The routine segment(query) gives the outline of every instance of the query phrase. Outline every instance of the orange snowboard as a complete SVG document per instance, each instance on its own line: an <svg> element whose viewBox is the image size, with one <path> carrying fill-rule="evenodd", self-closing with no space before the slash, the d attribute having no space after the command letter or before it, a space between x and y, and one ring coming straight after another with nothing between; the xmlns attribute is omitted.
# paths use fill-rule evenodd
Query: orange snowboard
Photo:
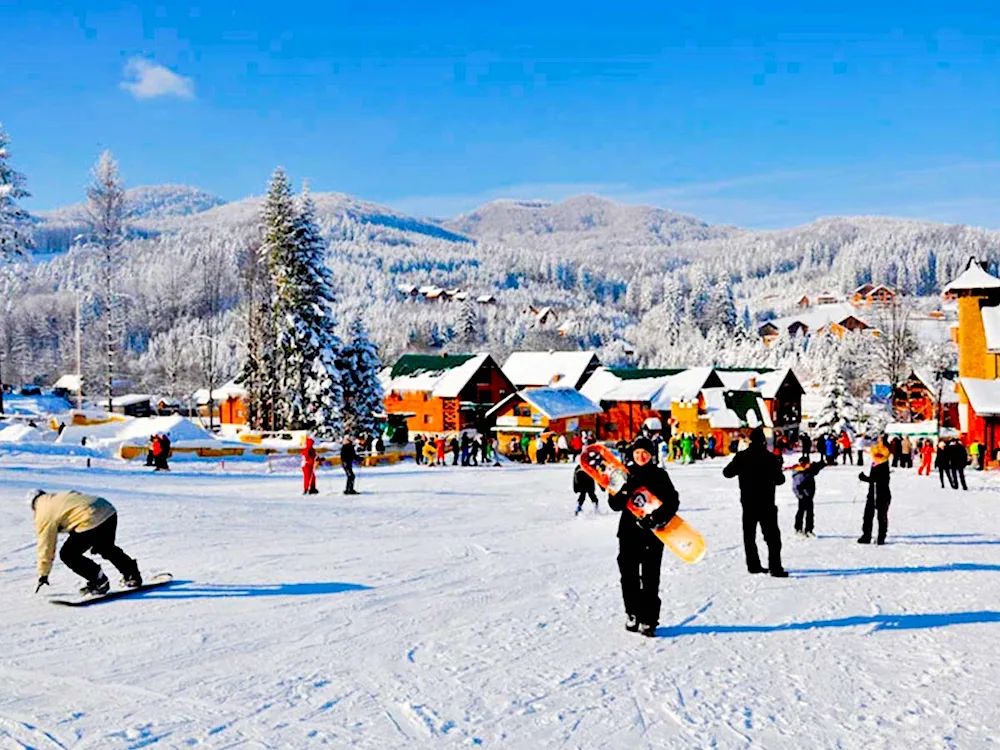
<svg viewBox="0 0 1000 750"><path fill-rule="evenodd" d="M625 486L629 476L627 467L607 448L600 445L591 445L584 449L580 457L580 463L585 472L593 478L601 488L615 495ZM676 514L667 524L651 529L655 536L680 559L687 563L697 563L704 557L706 550L705 542L701 534ZM627 504L627 508L637 517L642 518L650 514L662 505L662 501L645 488L641 487L634 491Z"/></svg>

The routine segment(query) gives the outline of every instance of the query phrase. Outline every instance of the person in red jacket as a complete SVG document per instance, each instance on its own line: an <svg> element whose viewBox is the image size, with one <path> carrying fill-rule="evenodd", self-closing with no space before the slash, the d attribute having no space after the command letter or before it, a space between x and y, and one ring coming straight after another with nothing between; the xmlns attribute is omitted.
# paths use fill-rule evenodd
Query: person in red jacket
<svg viewBox="0 0 1000 750"><path fill-rule="evenodd" d="M303 494L319 494L316 487L315 466L317 458L317 453L314 447L314 439L308 436L305 439L304 447L302 453L301 465L303 474Z"/></svg>
<svg viewBox="0 0 1000 750"><path fill-rule="evenodd" d="M919 449L919 453L921 458L921 462L918 471L918 475L926 474L927 476L931 476L932 463L934 455L934 448L930 440L923 440Z"/></svg>

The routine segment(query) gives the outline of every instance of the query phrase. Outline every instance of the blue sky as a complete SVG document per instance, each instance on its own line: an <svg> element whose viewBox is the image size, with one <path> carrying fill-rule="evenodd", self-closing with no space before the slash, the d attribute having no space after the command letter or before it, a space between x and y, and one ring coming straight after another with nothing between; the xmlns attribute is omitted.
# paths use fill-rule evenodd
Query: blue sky
<svg viewBox="0 0 1000 750"><path fill-rule="evenodd" d="M452 215L496 197L560 199L583 191L689 212L711 221L759 227L787 226L834 214L887 214L1000 227L1000 11L995 2L932 3L818 2L503 2L225 2L133 4L65 1L0 0L0 118L12 139L13 163L28 176L32 210L80 201L91 165L104 147L114 151L129 185L176 183L196 185L231 200L263 191L273 167L281 163L296 180L308 179L314 190L342 191L421 215Z"/></svg>

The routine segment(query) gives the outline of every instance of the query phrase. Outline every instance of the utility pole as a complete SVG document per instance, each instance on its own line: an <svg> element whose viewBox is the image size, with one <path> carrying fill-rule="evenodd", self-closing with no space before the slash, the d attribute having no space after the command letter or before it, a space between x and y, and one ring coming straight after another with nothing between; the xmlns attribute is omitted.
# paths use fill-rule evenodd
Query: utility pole
<svg viewBox="0 0 1000 750"><path fill-rule="evenodd" d="M82 334L81 311L81 301L79 293L76 298L76 341L77 389L77 406L78 410L82 410Z"/></svg>

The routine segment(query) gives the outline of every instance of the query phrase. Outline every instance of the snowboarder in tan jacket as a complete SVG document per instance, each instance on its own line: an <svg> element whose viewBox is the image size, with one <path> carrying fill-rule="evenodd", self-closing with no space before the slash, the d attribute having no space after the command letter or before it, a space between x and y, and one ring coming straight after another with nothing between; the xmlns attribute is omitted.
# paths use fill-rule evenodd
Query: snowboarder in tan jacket
<svg viewBox="0 0 1000 750"><path fill-rule="evenodd" d="M28 496L33 512L37 542L38 582L35 593L48 584L59 533L68 533L68 538L60 550L60 558L68 567L87 581L87 585L80 590L83 595L98 595L108 593L110 582L97 563L83 555L89 551L107 560L123 575L122 585L127 588L138 587L143 583L136 561L124 553L115 543L118 517L115 507L103 498L88 495L72 490L50 493L37 489L29 492Z"/></svg>

